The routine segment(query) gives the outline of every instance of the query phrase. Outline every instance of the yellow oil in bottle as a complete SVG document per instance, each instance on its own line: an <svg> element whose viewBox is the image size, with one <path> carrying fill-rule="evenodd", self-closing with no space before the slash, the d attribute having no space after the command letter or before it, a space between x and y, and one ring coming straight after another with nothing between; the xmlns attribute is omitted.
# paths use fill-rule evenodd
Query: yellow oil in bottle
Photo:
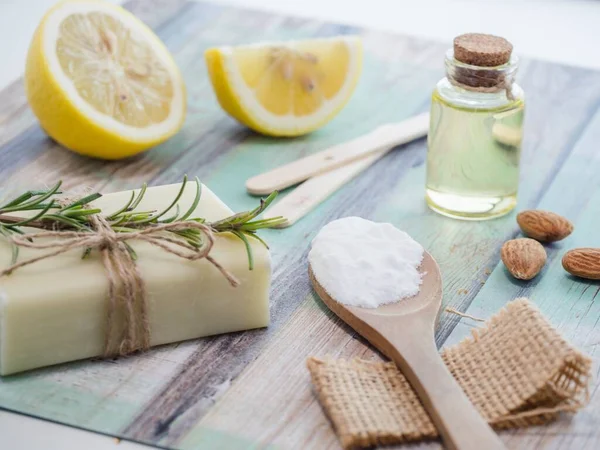
<svg viewBox="0 0 600 450"><path fill-rule="evenodd" d="M512 54L512 45L502 37L473 33L468 33L455 38L453 48L446 52L445 60L446 76L437 83L432 96L428 142L426 189L426 201L435 212L451 217L469 220L483 220L498 217L507 213L516 207L524 113L524 91L515 81L519 58Z"/></svg>
<svg viewBox="0 0 600 450"><path fill-rule="evenodd" d="M519 177L519 166L524 110L523 100L518 98L503 105L491 108L460 106L451 103L444 99L436 88L432 98L431 113L431 125L428 140L426 199L431 208L442 214L457 218L479 220L493 218L507 213L515 207Z"/></svg>

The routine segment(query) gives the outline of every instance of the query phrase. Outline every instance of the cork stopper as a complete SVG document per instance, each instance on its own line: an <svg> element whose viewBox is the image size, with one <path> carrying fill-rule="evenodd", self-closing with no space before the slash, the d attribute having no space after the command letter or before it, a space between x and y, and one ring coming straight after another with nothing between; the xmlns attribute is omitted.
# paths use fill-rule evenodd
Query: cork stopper
<svg viewBox="0 0 600 450"><path fill-rule="evenodd" d="M459 61L466 64L483 67L493 67L502 65L509 62L513 47L511 43L505 39L501 37L486 34L474 33L469 33L458 36L454 40L454 58Z"/></svg>

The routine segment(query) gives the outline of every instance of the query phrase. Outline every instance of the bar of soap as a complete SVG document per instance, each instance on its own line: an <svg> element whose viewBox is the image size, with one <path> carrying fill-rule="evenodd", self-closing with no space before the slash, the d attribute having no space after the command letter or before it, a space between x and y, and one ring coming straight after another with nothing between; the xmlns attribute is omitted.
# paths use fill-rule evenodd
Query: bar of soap
<svg viewBox="0 0 600 450"><path fill-rule="evenodd" d="M82 250L75 250L19 269L9 276L0 279L0 376L45 366L102 355L108 305L108 282L97 251L82 261ZM233 287L213 265L204 260L190 262L141 241L128 241L138 254L138 267L145 282L149 308L152 346L223 333L268 326L269 320L269 294L271 266L269 251L257 241L250 239L254 256L254 269L250 272L244 243L230 234L219 234L210 254L240 281L239 287ZM210 221L219 220L233 213L209 188L203 187L201 199L193 217L203 217ZM138 210L162 209L168 206L177 194L180 184L149 188ZM109 214L124 205L131 195L130 191L105 195L93 203ZM186 211L194 200L195 187L189 183L180 201L181 211ZM11 256L9 243L0 239L0 266L8 267ZM21 249L20 259L37 255L41 250Z"/></svg>

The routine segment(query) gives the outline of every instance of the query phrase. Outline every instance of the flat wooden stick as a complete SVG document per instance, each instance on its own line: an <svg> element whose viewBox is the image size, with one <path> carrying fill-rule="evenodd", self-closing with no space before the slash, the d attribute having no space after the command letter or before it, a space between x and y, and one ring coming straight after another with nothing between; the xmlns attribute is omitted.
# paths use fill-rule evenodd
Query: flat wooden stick
<svg viewBox="0 0 600 450"><path fill-rule="evenodd" d="M301 184L281 200L270 207L265 213L265 218L282 216L286 218L286 222L276 228L284 228L292 225L307 214L342 186L366 169L391 149L386 149L370 155L341 167L311 178Z"/></svg>
<svg viewBox="0 0 600 450"><path fill-rule="evenodd" d="M347 142L329 148L325 150L248 179L246 185L248 192L254 195L267 195L273 191L285 189L308 179L366 157L408 142L426 135L429 127L429 113L423 113L398 123L382 125L369 133Z"/></svg>

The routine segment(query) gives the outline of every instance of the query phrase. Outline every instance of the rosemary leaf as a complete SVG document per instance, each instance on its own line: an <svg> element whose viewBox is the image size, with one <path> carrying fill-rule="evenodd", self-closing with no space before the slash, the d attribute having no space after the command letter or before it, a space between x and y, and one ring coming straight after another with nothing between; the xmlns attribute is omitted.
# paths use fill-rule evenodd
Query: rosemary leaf
<svg viewBox="0 0 600 450"><path fill-rule="evenodd" d="M160 220L157 222L162 223L171 223L176 220L179 215L180 209L179 205L177 203L176 207L176 211L175 214L168 218L163 220Z"/></svg>
<svg viewBox="0 0 600 450"><path fill-rule="evenodd" d="M260 205L256 208L250 212L250 218L247 220L252 220L266 210L272 202L278 195L278 191L274 191L265 199L260 199Z"/></svg>
<svg viewBox="0 0 600 450"><path fill-rule="evenodd" d="M44 220L49 219L72 227L79 230L84 230L90 228L85 225L72 218L61 215L53 214L48 214L44 216Z"/></svg>
<svg viewBox="0 0 600 450"><path fill-rule="evenodd" d="M138 257L136 252L135 251L127 242L123 241L123 243L127 251L130 255L133 261L137 261Z"/></svg>
<svg viewBox="0 0 600 450"><path fill-rule="evenodd" d="M25 234L25 232L18 228L13 228L13 224L12 224L9 226L5 225L5 228L9 230L14 233L17 233L23 235Z"/></svg>
<svg viewBox="0 0 600 450"><path fill-rule="evenodd" d="M176 230L171 232L183 238L191 245L195 247L201 247L203 243L202 236L199 234L193 233L189 233L195 230Z"/></svg>
<svg viewBox="0 0 600 450"><path fill-rule="evenodd" d="M87 216L101 213L103 211L102 210L98 208L92 209L81 209L75 208L77 209L64 211L61 215L66 217L70 217L73 218Z"/></svg>
<svg viewBox="0 0 600 450"><path fill-rule="evenodd" d="M246 250L248 257L249 270L253 270L254 266L254 262L252 249L250 244L248 240L244 234L238 231L232 231L232 233L242 240L246 248Z"/></svg>
<svg viewBox="0 0 600 450"><path fill-rule="evenodd" d="M54 205L54 201L49 202L46 206L41 212L34 216L28 219L22 220L22 221L11 224L12 227L24 226L44 216Z"/></svg>
<svg viewBox="0 0 600 450"><path fill-rule="evenodd" d="M260 229L267 228L275 227L282 224L288 220L281 216L278 217L270 218L257 221L248 222L243 224L239 227L240 230L249 231L255 231Z"/></svg>
<svg viewBox="0 0 600 450"><path fill-rule="evenodd" d="M268 249L270 248L268 244L254 232L252 231L248 231L250 232L246 232L245 235L253 238L257 240Z"/></svg>
<svg viewBox="0 0 600 450"><path fill-rule="evenodd" d="M128 219L124 216L121 216L118 220L114 221L111 223L111 227L115 228L114 227L119 225L125 222Z"/></svg>
<svg viewBox="0 0 600 450"><path fill-rule="evenodd" d="M67 206L63 207L59 212L61 212L78 207L82 207L87 204L103 196L99 193L93 193L80 199Z"/></svg>
<svg viewBox="0 0 600 450"><path fill-rule="evenodd" d="M46 208L48 204L49 203L45 203L41 202L43 203L37 203L26 207L20 208L17 210L15 211L26 211L41 210ZM56 206L58 205L53 205Z"/></svg>
<svg viewBox="0 0 600 450"><path fill-rule="evenodd" d="M250 211L235 214L227 218L211 223L210 226L218 231L222 231L239 229L239 224L245 224L247 223L262 213L272 202L277 196L279 192L274 191L265 199L260 199L260 206ZM283 223L286 220L283 218L272 218L279 220Z"/></svg>
<svg viewBox="0 0 600 450"><path fill-rule="evenodd" d="M8 240L9 238L11 249L11 265L15 264L17 261L19 253L19 247L12 242L11 237L10 231L5 227L1 225L0 226L0 234L4 235Z"/></svg>
<svg viewBox="0 0 600 450"><path fill-rule="evenodd" d="M215 229L220 228L224 229L222 231L234 229L234 224L245 222L249 214L248 212L241 212L243 213L238 213L210 224L211 227Z"/></svg>
<svg viewBox="0 0 600 450"><path fill-rule="evenodd" d="M20 204L29 199L35 195L33 191L27 191L11 201L1 207L0 206L0 210L4 210L4 208L6 208L14 206Z"/></svg>
<svg viewBox="0 0 600 450"><path fill-rule="evenodd" d="M115 220L118 216L129 209L133 202L135 198L135 191L131 191L131 196L129 200L126 204L111 215L106 218L109 221Z"/></svg>
<svg viewBox="0 0 600 450"><path fill-rule="evenodd" d="M138 220L141 218L146 218L151 216L155 214L156 212L155 210L145 211L137 211L133 210L133 211L124 212L119 215L128 219L134 220Z"/></svg>
<svg viewBox="0 0 600 450"><path fill-rule="evenodd" d="M195 178L196 184L196 192L194 200L192 204L186 213L182 216L181 216L179 220L184 221L190 217L194 212L199 203L201 196L202 192L201 183L198 177Z"/></svg>
<svg viewBox="0 0 600 450"><path fill-rule="evenodd" d="M131 203L127 209L128 210L135 210L135 208L137 208L144 197L147 189L147 183L144 183L141 188L136 199Z"/></svg>
<svg viewBox="0 0 600 450"><path fill-rule="evenodd" d="M139 211L141 212L134 211L122 213L119 221L117 221L118 224L122 224L124 226L137 226L141 224L147 224L152 222L151 218L154 215L155 211Z"/></svg>
<svg viewBox="0 0 600 450"><path fill-rule="evenodd" d="M119 232L135 232L138 231L134 228L127 227L123 226L112 226L113 230Z"/></svg>
<svg viewBox="0 0 600 450"><path fill-rule="evenodd" d="M138 222L139 224L148 223L155 221L164 215L169 211L177 204L184 192L187 181L187 175L184 175L181 187L178 193L172 203L165 209L162 212L158 213L152 217Z"/></svg>
<svg viewBox="0 0 600 450"><path fill-rule="evenodd" d="M59 181L55 186L41 195L34 198L32 198L25 202L14 206L2 209L2 212L10 212L28 209L30 206L34 206L41 203L47 199L51 197L57 193L63 181Z"/></svg>

